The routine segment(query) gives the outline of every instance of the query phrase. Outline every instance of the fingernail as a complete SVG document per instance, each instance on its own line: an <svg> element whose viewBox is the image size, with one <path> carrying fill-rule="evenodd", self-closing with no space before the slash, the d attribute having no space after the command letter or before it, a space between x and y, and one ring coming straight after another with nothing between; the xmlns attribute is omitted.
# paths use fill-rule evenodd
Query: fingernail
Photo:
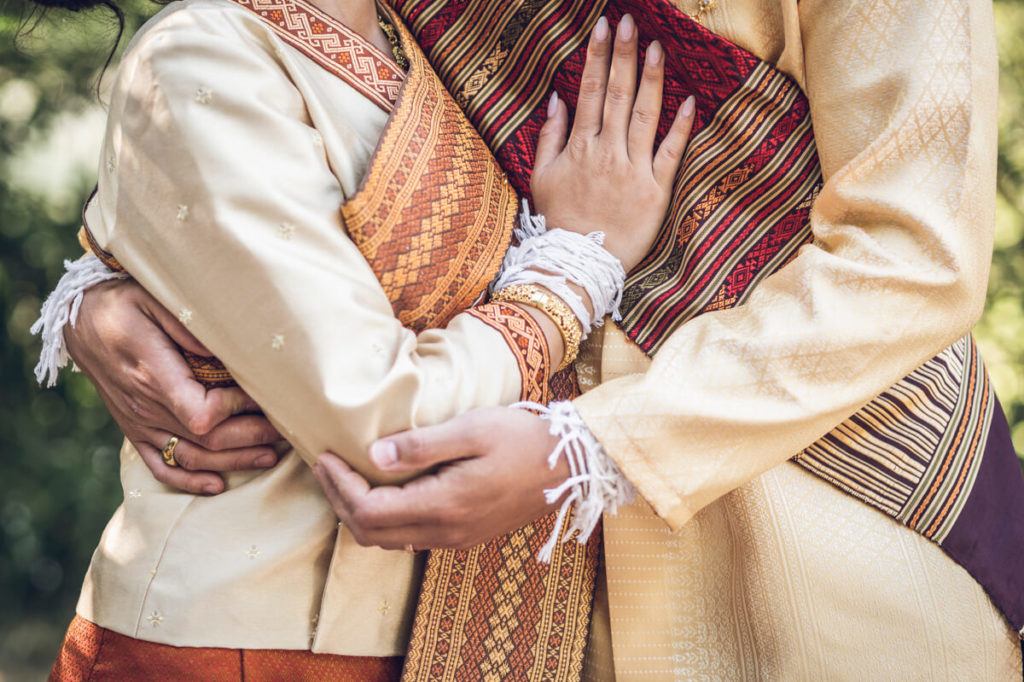
<svg viewBox="0 0 1024 682"><path fill-rule="evenodd" d="M689 95L684 102L682 109L682 114L687 117L692 116L695 110L695 99L693 95Z"/></svg>
<svg viewBox="0 0 1024 682"><path fill-rule="evenodd" d="M202 491L204 494L213 495L219 493L219 488L217 485L210 483L212 484L207 484L202 487Z"/></svg>
<svg viewBox="0 0 1024 682"><path fill-rule="evenodd" d="M660 64L663 56L663 51L659 41L653 41L649 46L646 53L646 61L649 66L656 66Z"/></svg>
<svg viewBox="0 0 1024 682"><path fill-rule="evenodd" d="M625 14L619 22L617 30L617 39L624 42L631 39L633 35L634 25L634 21L630 14Z"/></svg>
<svg viewBox="0 0 1024 682"><path fill-rule="evenodd" d="M379 441L371 445L370 452L371 461L379 468L384 469L389 468L397 462L397 449L394 443L387 441Z"/></svg>
<svg viewBox="0 0 1024 682"><path fill-rule="evenodd" d="M254 461L254 465L259 468L265 468L270 467L274 465L276 461L276 457L268 454L260 457Z"/></svg>
<svg viewBox="0 0 1024 682"><path fill-rule="evenodd" d="M550 118L554 116L557 109L558 97L557 92L553 91L549 99L547 110L547 117Z"/></svg>
<svg viewBox="0 0 1024 682"><path fill-rule="evenodd" d="M605 16L600 17L595 26L594 33L595 38L600 41L607 39L609 32L608 22Z"/></svg>

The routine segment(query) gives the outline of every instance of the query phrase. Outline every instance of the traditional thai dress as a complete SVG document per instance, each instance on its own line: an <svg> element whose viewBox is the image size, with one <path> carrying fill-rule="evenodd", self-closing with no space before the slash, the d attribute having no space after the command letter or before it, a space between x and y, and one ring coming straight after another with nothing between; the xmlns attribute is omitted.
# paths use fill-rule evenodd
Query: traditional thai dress
<svg viewBox="0 0 1024 682"><path fill-rule="evenodd" d="M217 355L221 363L194 357L196 377L208 385L238 381L263 407L295 449L270 470L227 474L225 492L212 498L185 494L156 482L130 442L121 452L124 496L94 555L56 675L128 678L186 674L190 678L379 679L397 674L405 653L423 560L408 553L360 547L331 511L308 465L319 452L332 450L366 472L365 450L378 436L444 420L472 407L569 396L574 383L565 372L549 391L547 346L537 322L515 305L477 303L500 268L518 208L517 196L489 151L396 18L398 33L410 62L407 73L367 41L304 1L186 0L168 6L139 31L121 64L112 96L97 191L83 212L89 248L112 267L126 269ZM513 654L524 671L547 669L549 657L570 661L577 675L583 663L597 562L597 545L565 544L549 567L532 560L554 523L548 519L511 537L525 560L517 584L531 589L531 611L560 617L529 625L529 643Z"/></svg>
<svg viewBox="0 0 1024 682"><path fill-rule="evenodd" d="M979 2L819 3L806 1L703 3L702 20L745 50L716 37L666 3L424 1L396 3L451 91L524 195L545 99L553 85L573 104L586 34L602 11L615 20L628 8L637 17L644 43L657 36L669 50L668 111L690 92L698 93L698 121L663 238L632 278L624 329L610 328L579 365L582 383L609 382L577 402L582 415L648 501L606 521L606 566L599 586L587 674L597 679L1004 678L1020 674L1018 584L1008 572L1019 549L1019 474L984 373L966 333L978 311L990 243L991 204L984 198L992 180L994 69L989 15ZM515 582L532 548L512 543L485 562L450 552L431 553L405 674L420 679L550 677L516 659L535 657L536 608L536 595ZM984 504L986 492L1004 507Z"/></svg>
<svg viewBox="0 0 1024 682"><path fill-rule="evenodd" d="M1024 483L1003 418L969 332L983 305L991 249L995 168L996 60L991 4L982 0L731 0L526 2L399 0L395 4L455 97L488 142L518 190L526 195L536 136L552 87L573 107L590 28L602 13L614 23L628 10L637 20L642 45L656 38L666 47L666 103L661 132L686 94L696 94L697 117L666 224L650 256L631 273L624 298L624 321L593 340L578 367L582 382L595 388L574 402L585 421L644 498L604 522L604 564L588 656L588 675L595 679L1021 679L1020 631L1024 628ZM406 669L455 640L429 630L433 604L458 592L438 577L426 584Z"/></svg>

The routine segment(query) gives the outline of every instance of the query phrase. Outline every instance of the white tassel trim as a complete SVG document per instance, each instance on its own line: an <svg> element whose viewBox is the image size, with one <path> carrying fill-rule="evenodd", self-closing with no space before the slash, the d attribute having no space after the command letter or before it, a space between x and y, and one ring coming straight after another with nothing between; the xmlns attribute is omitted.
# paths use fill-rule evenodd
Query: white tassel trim
<svg viewBox="0 0 1024 682"><path fill-rule="evenodd" d="M575 507L570 525L563 537L565 542L575 534L580 545L586 543L604 513L615 514L619 506L631 503L636 498L636 489L624 476L583 421L573 404L568 401L559 401L546 406L531 402L518 402L511 407L533 410L549 423L549 434L559 437L559 441L548 459L549 468L554 469L560 457L564 456L569 464L570 476L558 487L544 491L547 503L552 504L568 492L562 503L551 536L538 553L537 560L549 564L565 519L571 506Z"/></svg>
<svg viewBox="0 0 1024 682"><path fill-rule="evenodd" d="M74 327L85 292L90 287L109 280L128 278L127 273L113 271L93 254L76 261L64 260L66 271L51 294L46 299L41 309L40 317L30 329L32 334L41 334L43 345L39 361L34 370L37 382L50 388L56 383L59 371L68 361L69 357L64 346L63 328L69 323Z"/></svg>
<svg viewBox="0 0 1024 682"><path fill-rule="evenodd" d="M622 319L619 311L626 274L621 262L603 247L604 232L594 232L584 235L555 228L548 231L544 215L532 215L524 198L519 227L514 231L520 245L509 248L500 272L490 287L491 292L515 284L538 284L544 286L563 299L580 321L585 333L602 323L605 316L611 314L614 321ZM593 315L589 314L580 296L567 287L566 279L582 287L591 300Z"/></svg>

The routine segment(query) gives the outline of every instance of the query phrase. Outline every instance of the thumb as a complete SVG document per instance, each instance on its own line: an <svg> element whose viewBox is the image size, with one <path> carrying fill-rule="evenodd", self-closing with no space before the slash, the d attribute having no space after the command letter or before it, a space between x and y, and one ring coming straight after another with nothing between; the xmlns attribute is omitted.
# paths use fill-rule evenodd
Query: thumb
<svg viewBox="0 0 1024 682"><path fill-rule="evenodd" d="M568 127L568 111L566 106L559 98L557 92L552 92L547 109L547 118L539 133L534 168L539 169L552 163L565 146Z"/></svg>
<svg viewBox="0 0 1024 682"><path fill-rule="evenodd" d="M421 471L440 464L478 455L479 451L476 441L473 413L468 413L438 425L409 430L378 440L370 446L369 455L371 462L381 470L391 472Z"/></svg>

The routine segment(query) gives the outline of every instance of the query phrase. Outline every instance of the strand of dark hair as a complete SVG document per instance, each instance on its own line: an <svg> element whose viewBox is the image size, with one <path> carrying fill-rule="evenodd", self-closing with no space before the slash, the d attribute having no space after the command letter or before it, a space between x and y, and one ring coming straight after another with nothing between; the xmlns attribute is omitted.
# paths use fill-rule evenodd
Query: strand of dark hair
<svg viewBox="0 0 1024 682"><path fill-rule="evenodd" d="M16 41L34 31L46 17L49 11L53 9L63 9L78 13L97 7L103 7L110 11L116 19L118 27L116 37L107 55L102 68L97 77L95 88L97 99L100 95L102 80L116 53L126 29L126 14L113 0L26 0L23 4L23 8L20 21L15 36Z"/></svg>

